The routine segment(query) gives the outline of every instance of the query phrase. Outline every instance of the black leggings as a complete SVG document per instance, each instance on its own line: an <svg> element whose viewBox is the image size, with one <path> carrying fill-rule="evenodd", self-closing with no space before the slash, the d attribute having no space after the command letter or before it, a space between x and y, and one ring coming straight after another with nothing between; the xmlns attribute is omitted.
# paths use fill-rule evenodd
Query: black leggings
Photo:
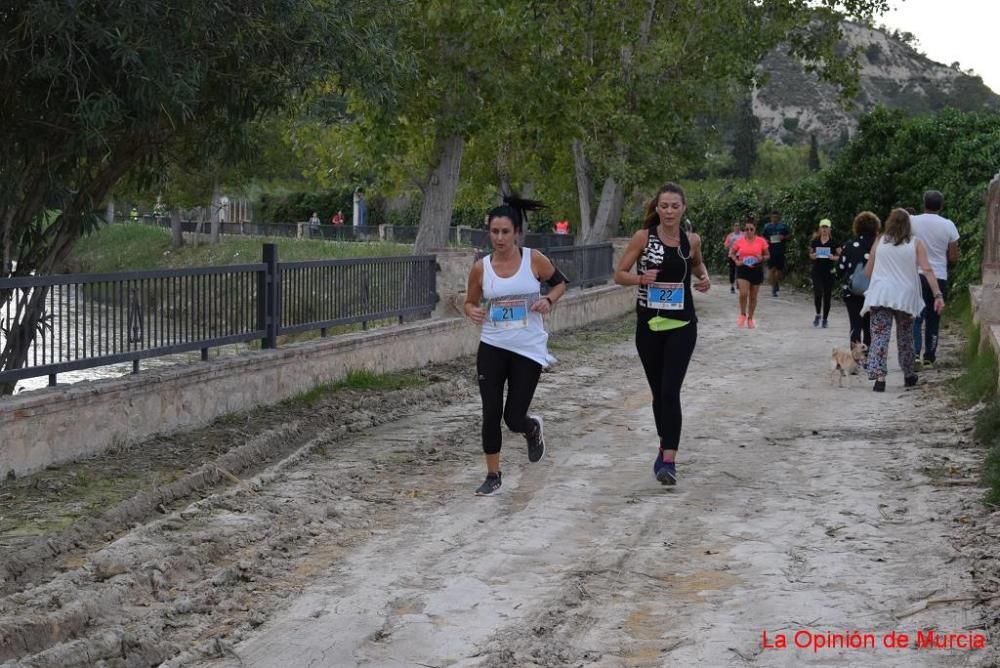
<svg viewBox="0 0 1000 668"><path fill-rule="evenodd" d="M732 286L735 282L736 278L736 269L737 265L735 261L730 258L727 258L727 262L729 267L729 281Z"/></svg>
<svg viewBox="0 0 1000 668"><path fill-rule="evenodd" d="M865 300L864 296L848 295L845 294L843 298L849 316L850 324L850 343L862 342L867 346L871 346L870 312L861 317L861 311Z"/></svg>
<svg viewBox="0 0 1000 668"><path fill-rule="evenodd" d="M818 272L813 270L812 275L815 310L817 315L822 314L822 319L827 320L831 305L832 291L835 280L834 275L827 270Z"/></svg>
<svg viewBox="0 0 1000 668"><path fill-rule="evenodd" d="M697 326L694 322L680 328L661 332L651 332L645 319L640 317L637 322L636 337L636 346L653 398L652 405L657 432L660 438L660 446L666 450L678 450L682 424L680 391L697 339Z"/></svg>
<svg viewBox="0 0 1000 668"><path fill-rule="evenodd" d="M483 411L482 434L483 451L487 454L496 454L500 452L502 440L501 433L501 417L512 432L525 433L534 426L527 415L542 369L539 363L516 353L480 342L477 357L477 371ZM504 407L503 394L505 382L508 387L506 406Z"/></svg>

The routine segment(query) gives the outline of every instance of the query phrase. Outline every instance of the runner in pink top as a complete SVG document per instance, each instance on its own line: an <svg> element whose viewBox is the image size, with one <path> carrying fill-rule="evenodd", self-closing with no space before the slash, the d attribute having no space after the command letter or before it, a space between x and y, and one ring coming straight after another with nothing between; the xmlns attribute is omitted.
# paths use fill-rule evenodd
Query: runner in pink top
<svg viewBox="0 0 1000 668"><path fill-rule="evenodd" d="M737 323L738 327L756 328L754 317L760 285L763 281L763 263L769 259L768 241L756 235L756 226L752 217L748 217L744 224L744 236L733 242L730 251L730 257L737 265L736 277L739 292L740 312Z"/></svg>

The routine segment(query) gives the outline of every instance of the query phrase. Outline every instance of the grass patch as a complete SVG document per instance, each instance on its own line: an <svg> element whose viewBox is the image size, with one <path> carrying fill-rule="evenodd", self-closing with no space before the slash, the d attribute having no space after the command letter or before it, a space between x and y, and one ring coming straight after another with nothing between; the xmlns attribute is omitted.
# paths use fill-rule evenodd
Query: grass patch
<svg viewBox="0 0 1000 668"><path fill-rule="evenodd" d="M116 224L104 226L76 243L66 263L65 270L75 273L105 273L121 271L181 268L204 266L218 266L261 262L263 243L276 243L279 261L290 261L360 257L412 255L412 246L383 242L338 242L304 239L249 237L222 235L218 244L201 243L197 245L188 240L181 248L172 249L170 230L139 224Z"/></svg>
<svg viewBox="0 0 1000 668"><path fill-rule="evenodd" d="M312 407L324 399L340 391L353 390L368 392L391 391L409 388L426 386L429 381L413 372L396 372L384 374L379 374L366 370L351 370L344 379L336 382L320 384L302 393L281 402L282 407L295 408Z"/></svg>
<svg viewBox="0 0 1000 668"><path fill-rule="evenodd" d="M557 333L550 336L548 345L549 351L560 352L565 352L595 348L614 345L630 339L634 335L635 321L635 316L625 316L590 324L586 328L577 330L565 335Z"/></svg>
<svg viewBox="0 0 1000 668"><path fill-rule="evenodd" d="M945 319L956 323L961 328L964 342L960 355L964 371L955 381L955 387L960 404L967 407L989 399L996 394L998 377L998 360L992 345L981 346L982 336L981 328L973 322L971 300L967 293L960 293L945 312Z"/></svg>
<svg viewBox="0 0 1000 668"><path fill-rule="evenodd" d="M982 402L987 402L976 414L973 433L975 441L988 449L981 475L983 483L988 489L984 499L989 504L1000 505L1000 399L997 395L998 363L996 354L991 343L981 347L982 341L982 330L973 320L971 297L967 291L961 291L948 305L943 315L949 329L959 328L964 342L960 354L963 372L954 382L959 403L967 407Z"/></svg>

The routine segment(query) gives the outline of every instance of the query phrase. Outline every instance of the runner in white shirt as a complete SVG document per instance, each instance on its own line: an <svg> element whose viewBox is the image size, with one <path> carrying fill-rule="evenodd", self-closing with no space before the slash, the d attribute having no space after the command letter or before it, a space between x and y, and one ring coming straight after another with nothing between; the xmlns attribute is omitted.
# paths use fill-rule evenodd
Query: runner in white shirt
<svg viewBox="0 0 1000 668"><path fill-rule="evenodd" d="M543 319L566 291L566 279L542 252L521 247L517 244L527 213L543 207L541 203L511 195L504 198L505 203L489 212L487 222L492 253L475 262L469 276L464 310L466 317L482 328L477 358L477 371L483 410L482 441L487 471L486 479L475 493L479 496L488 496L500 489L502 483L500 467L501 421L513 432L522 434L526 440L529 462L538 462L545 453L542 418L528 413L542 369L554 361L548 352ZM541 285L544 281L549 287L548 294L541 296ZM506 403L503 398L505 384L507 389Z"/></svg>
<svg viewBox="0 0 1000 668"><path fill-rule="evenodd" d="M959 234L956 226L952 221L939 215L939 211L943 208L943 195L938 191L931 190L924 193L924 213L911 217L911 224L914 237L921 240L926 248L929 263L937 280L942 297L947 301L949 289L948 264L956 262L958 258L958 246ZM914 350L918 360L922 357L922 368L932 368L936 360L936 352L940 322L940 316L933 308L935 297L925 277L921 274L920 279L925 308L920 316L914 320Z"/></svg>

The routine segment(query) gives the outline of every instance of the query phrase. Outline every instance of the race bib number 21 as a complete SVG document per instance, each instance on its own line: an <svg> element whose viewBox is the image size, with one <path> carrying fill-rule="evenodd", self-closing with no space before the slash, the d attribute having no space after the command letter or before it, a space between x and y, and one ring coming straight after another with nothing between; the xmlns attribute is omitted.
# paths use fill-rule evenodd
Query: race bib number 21
<svg viewBox="0 0 1000 668"><path fill-rule="evenodd" d="M490 319L495 327L502 329L513 329L527 327L528 307L526 300L501 300L491 302L489 310Z"/></svg>

